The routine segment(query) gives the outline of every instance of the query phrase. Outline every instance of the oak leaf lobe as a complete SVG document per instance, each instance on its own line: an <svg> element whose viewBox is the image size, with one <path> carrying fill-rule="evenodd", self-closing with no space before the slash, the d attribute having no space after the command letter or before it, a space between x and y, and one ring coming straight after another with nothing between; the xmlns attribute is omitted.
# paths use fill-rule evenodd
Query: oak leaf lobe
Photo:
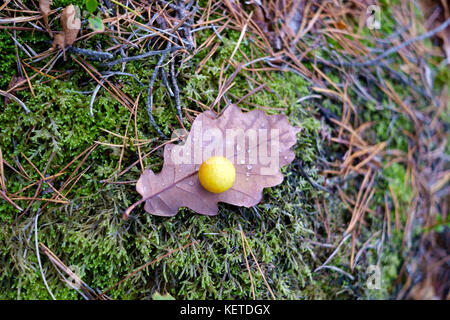
<svg viewBox="0 0 450 320"><path fill-rule="evenodd" d="M123 216L125 220L128 216L130 211L138 204L145 202L145 210L153 215L166 216L174 216L180 207L187 207L198 213L206 215L216 215L218 211L218 203L222 202L239 206L252 207L261 201L263 189L277 185L283 181L283 176L279 168L294 161L295 155L291 148L296 142L296 133L301 129L291 126L285 115L267 115L263 110L254 110L244 114L236 105L229 105L218 118L213 111L202 112L194 121L190 132L183 145L167 144L164 150L164 163L161 172L156 175L150 168L144 171L137 183L136 188L143 198L128 209ZM234 185L225 192L216 194L209 192L202 187L198 179L198 170L208 151L213 155L226 156L236 167L236 179ZM268 157L274 160L276 167L274 171L267 170L273 163L265 163L267 158L260 157L263 144L266 149ZM254 131L258 132L257 146L252 140ZM183 152L184 161L180 162L175 155ZM244 132L244 144L239 144L238 140ZM198 158L199 146L202 152L200 162ZM278 145L278 152L270 153ZM231 138L229 132L235 133ZM232 146L231 152L226 150ZM257 157L251 157L256 153Z"/></svg>

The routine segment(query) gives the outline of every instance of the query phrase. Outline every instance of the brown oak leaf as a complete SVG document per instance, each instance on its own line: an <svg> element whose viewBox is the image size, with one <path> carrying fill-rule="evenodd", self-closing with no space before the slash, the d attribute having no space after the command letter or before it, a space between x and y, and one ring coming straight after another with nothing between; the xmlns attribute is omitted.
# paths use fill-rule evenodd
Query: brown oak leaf
<svg viewBox="0 0 450 320"><path fill-rule="evenodd" d="M296 142L296 134L300 129L290 125L285 115L269 115L260 109L244 113L236 105L229 105L219 117L212 111L203 112L194 121L189 134L183 144L166 144L164 151L164 163L161 172L156 175L150 168L144 171L137 183L136 188L143 198L134 204L125 211L123 218L127 219L130 212L140 203L145 202L145 210L153 215L166 216L174 216L180 207L187 207L201 214L208 215L216 215L218 211L218 201L239 206L252 207L261 201L263 189L277 185L283 181L283 176L279 168L294 161L295 155L291 148ZM206 160L211 156L223 156L227 158L234 164L236 171L236 179L232 187L226 191L218 194L212 193L203 188L198 179L198 171L202 162Z"/></svg>

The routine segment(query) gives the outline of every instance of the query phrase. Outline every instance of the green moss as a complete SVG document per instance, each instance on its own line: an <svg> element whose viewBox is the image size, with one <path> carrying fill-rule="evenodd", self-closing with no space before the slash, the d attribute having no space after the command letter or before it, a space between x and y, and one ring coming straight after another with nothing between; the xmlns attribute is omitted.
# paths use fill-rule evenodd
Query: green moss
<svg viewBox="0 0 450 320"><path fill-rule="evenodd" d="M165 218L149 215L139 206L128 222L121 219L124 209L140 198L133 185L102 184L102 180L117 176L121 149L113 146L98 145L79 170L87 170L68 195L70 203L66 205L49 205L39 219L39 241L45 244L68 266L78 266L82 279L93 288L105 290L142 265L195 240L199 242L155 263L108 292L111 297L125 299L150 299L156 291L180 299L212 299L251 298L250 281L245 263L239 229L240 224L277 298L298 299L352 298L364 296L366 263L357 266L355 281L340 273L329 271L313 272L334 250L311 244L328 236L315 206L315 198L326 199L332 244L338 242L349 218L349 212L335 196L318 192L298 173L295 164L282 169L286 179L280 186L265 189L262 203L251 209L220 205L220 214L214 217L202 216L183 208L175 217ZM44 170L52 153L56 154L46 174L54 174L96 141L122 145L122 139L109 134L101 129L124 135L130 112L101 88L93 107L94 117L89 116L90 95L81 92L94 90L96 83L69 57L68 61L59 61L54 69L74 70L68 79L43 82L39 76L32 81L36 97L26 90L17 93L31 111L28 115L13 102L7 105L0 117L0 145L6 160L13 164L16 157L32 180L39 179L39 175L25 159L21 152L40 170ZM42 203L37 201L26 216L13 226L17 213L10 205L0 201L0 258L2 269L0 276L0 298L45 299L51 298L43 284L34 246L33 216ZM266 84L265 88L245 99L239 106L246 110L261 106L269 113L285 112L292 124L301 127L294 153L312 180L323 183L316 164L318 156L320 122L311 115L314 103L297 104L296 99L309 94L309 84L302 77L289 73L270 73L270 77L262 72L257 81ZM226 67L222 79L229 78L235 70L228 62L239 38L239 32L228 30L222 34L224 41L199 72L195 72L199 63L209 52L204 49L180 68L178 77L183 107L198 111L204 111L190 97L210 106L217 96L222 65ZM126 63L125 71L136 75L145 87L129 77L119 76L112 78L132 100L139 98L137 134L140 139L150 139L149 144L141 147L141 152L145 154L163 142L150 125L146 111L147 88L156 63L156 58ZM391 143L397 148L407 151L407 140L399 134L407 121L400 118L390 127L391 113L386 107L382 112L369 104L364 117L377 120L370 141L376 143L389 138L388 127L396 136ZM155 81L153 117L166 135L179 126L173 101L160 81ZM47 257L41 252L46 278L55 296L60 299L75 299L81 297L61 281ZM387 296L399 264L397 241L393 241L381 259L387 281L379 296ZM257 86L243 75L246 71L236 75L233 86L224 97L234 103ZM388 170L387 177L402 201L408 201L408 194L402 187L405 170L394 165ZM271 297L253 259L249 256L257 298L263 299ZM0 48L13 57L0 60L7 70L13 70L15 61L11 39L0 33ZM5 167L8 192L17 191L31 183ZM332 266L348 270L351 244L346 242L331 262ZM136 146L128 146L123 153L121 170L138 160ZM144 159L144 165L158 171L163 162L161 150ZM381 219L371 216L363 236L380 229ZM320 105L340 116L341 106L325 98ZM55 187L66 181L79 162L77 161L55 180ZM140 175L139 167L134 167L118 180L135 181ZM108 43L107 36L97 35L82 46L95 47L96 41ZM251 43L244 40L239 48L248 56L252 56ZM203 43L212 32L207 29L197 34L197 43ZM384 188L374 196L376 205L382 204ZM379 259L374 250L368 250L368 261ZM242 53L237 50L234 61L245 62ZM11 73L1 79L0 86L6 86ZM133 120L127 135L135 137ZM66 5L71 1L55 1L55 7ZM33 197L35 189L31 188L22 195ZM328 74L333 81L340 82L336 74ZM43 50L48 49L48 43L40 43ZM260 56L257 48L253 48L253 55ZM100 63L91 63L101 71ZM185 118L184 124L189 130L190 124ZM358 96L350 90L352 100ZM46 39L45 34L35 42ZM18 201L22 207L28 202Z"/></svg>
<svg viewBox="0 0 450 320"><path fill-rule="evenodd" d="M2 58L0 61L0 67L2 71L2 75L0 78L0 88L6 88L10 82L11 78L14 74L14 70L16 69L16 60L14 48L14 43L11 37L5 32L0 32L0 53L2 54Z"/></svg>
<svg viewBox="0 0 450 320"><path fill-rule="evenodd" d="M80 170L88 169L69 194L70 203L66 205L49 205L39 220L39 241L45 244L68 266L77 266L84 281L94 288L106 289L143 264L194 240L199 243L158 261L107 293L116 299L151 298L155 290L179 298L251 298L250 282L244 260L239 225L241 225L258 260L278 298L323 298L333 296L342 283L337 278L329 281L325 275L312 275L318 250L310 246L309 241L316 239L317 216L313 214L313 202L316 192L300 175L293 173L293 168L284 168L285 182L280 186L265 190L264 199L254 210L221 205L219 216L205 217L183 208L173 219L150 216L139 207L127 223L121 219L122 211L139 198L133 185L103 185L100 181L117 174L120 149L101 145L94 150ZM33 181L40 176L20 153L28 157L41 172L54 152L54 158L47 171L49 175L57 173L66 164L96 141L119 144L124 142L100 129L124 135L130 112L101 88L94 105L94 118L89 116L90 96L81 92L95 89L95 84L79 66L70 60L58 62L55 68L71 67L74 71L69 80L33 81L35 98L27 90L16 93L32 111L27 115L14 103L9 103L0 117L2 132L0 143L5 159L11 163L17 158ZM30 211L17 225L10 226L18 213L3 201L0 205L0 241L2 265L0 298L51 298L44 286L37 263L32 227L34 213L42 203L36 202ZM255 104L267 107L269 113L278 113L283 108L293 124L302 127L295 152L303 161L312 179L319 179L314 164L316 153L316 139L319 123L294 101L308 92L305 81L299 75L271 73L271 77L262 76L267 88L250 96L239 106L251 110ZM182 95L182 106L201 111L200 107L186 97L192 97L208 105L214 100L218 92L220 68L232 52L240 34L230 31L224 37L226 41L197 75L194 68L207 52L202 52L183 66L178 77ZM162 142L149 124L146 112L146 90L130 77L118 76L113 81L122 83L121 90L134 100L140 95L137 125L139 138L153 140L140 151L147 152ZM170 135L171 127L178 127L174 103L158 80L154 92L154 118L165 134ZM81 297L61 281L46 256L40 252L46 278L55 296L60 299L73 299ZM127 64L125 71L136 74L141 82L148 85L156 60L150 59ZM251 89L245 77L239 74L226 97L234 101L247 94ZM6 168L8 191L14 193L30 183ZM253 261L249 255L258 298L269 298L269 293ZM129 146L123 154L122 169L136 160L136 147ZM161 151L143 160L144 164L156 170L162 165ZM136 180L140 173L135 166L119 180ZM68 168L67 173L56 179L54 185L59 186L78 165L79 161ZM242 43L241 49L249 54L249 43ZM228 78L234 70L231 66L223 74ZM23 194L32 197L35 189L31 188ZM207 31L199 36L199 42L209 36ZM133 125L129 129L129 136L134 136ZM238 62L242 57L238 51L235 58ZM24 207L27 202L17 201Z"/></svg>

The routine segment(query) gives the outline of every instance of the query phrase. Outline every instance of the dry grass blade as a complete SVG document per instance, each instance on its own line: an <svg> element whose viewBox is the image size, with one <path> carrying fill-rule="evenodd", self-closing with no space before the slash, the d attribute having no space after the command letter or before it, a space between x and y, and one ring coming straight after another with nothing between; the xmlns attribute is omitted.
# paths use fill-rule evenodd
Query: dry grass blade
<svg viewBox="0 0 450 320"><path fill-rule="evenodd" d="M2 190L2 191L6 192L5 176L4 173L4 164L2 150L0 146L0 187Z"/></svg>
<svg viewBox="0 0 450 320"><path fill-rule="evenodd" d="M39 246L43 252L44 252L51 262L55 267L57 269L58 273L63 272L70 280L66 279L61 273L61 275L67 285L79 292L82 291L84 297L89 300L99 299L99 297L94 290L89 287L73 270L65 265L51 250L42 243L39 243Z"/></svg>
<svg viewBox="0 0 450 320"><path fill-rule="evenodd" d="M13 95L7 92L0 89L0 95L4 96L15 101L16 102L24 109L26 113L29 113L30 111L24 103L19 99Z"/></svg>
<svg viewBox="0 0 450 320"><path fill-rule="evenodd" d="M251 271L247 257L246 243L244 242L245 236L245 235L242 229L241 225L239 225L243 251L244 251L244 257L250 280L251 285L251 289L253 300L256 300L256 296L254 286L252 273Z"/></svg>
<svg viewBox="0 0 450 320"><path fill-rule="evenodd" d="M19 206L11 199L7 196L6 192L5 192L2 190L0 190L0 196L6 201L12 205L13 207L22 212L24 210Z"/></svg>
<svg viewBox="0 0 450 320"><path fill-rule="evenodd" d="M270 285L267 280L257 260L249 243L243 232L241 225L239 224L240 231L246 244L249 251L252 256L254 261L256 264L257 268L261 275L268 290L269 291L272 298L272 299L276 300L275 296L272 290Z"/></svg>

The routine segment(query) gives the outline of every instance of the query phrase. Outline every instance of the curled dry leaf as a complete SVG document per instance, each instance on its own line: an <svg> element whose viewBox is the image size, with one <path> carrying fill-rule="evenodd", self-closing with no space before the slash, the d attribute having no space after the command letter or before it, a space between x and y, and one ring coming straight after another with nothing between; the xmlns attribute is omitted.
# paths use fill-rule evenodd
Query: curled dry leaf
<svg viewBox="0 0 450 320"><path fill-rule="evenodd" d="M218 213L218 201L239 206L252 207L261 201L263 188L279 185L283 180L283 176L279 168L294 161L295 155L291 148L296 142L296 133L301 129L291 126L284 115L267 115L264 111L256 110L244 113L236 105L229 105L221 116L217 117L213 111L207 111L199 115L193 123L190 133L183 144L169 144L164 147L164 164L160 173L156 174L148 168L144 171L137 183L136 188L143 198L128 208L124 214L124 219L128 218L129 213L140 203L145 202L145 210L152 214L162 216L174 216L180 207L187 207L201 214L208 215L214 215ZM202 162L206 160L211 156L225 156L234 164L236 171L236 179L234 185L225 192L216 194L209 192L202 187L198 179L198 171Z"/></svg>
<svg viewBox="0 0 450 320"><path fill-rule="evenodd" d="M66 45L72 45L75 41L77 37L79 31L81 27L81 21L74 6L71 4L64 9L61 15L61 22L63 29L65 37L65 41Z"/></svg>
<svg viewBox="0 0 450 320"><path fill-rule="evenodd" d="M65 38L64 33L59 33L55 35L52 45L52 48L65 49Z"/></svg>
<svg viewBox="0 0 450 320"><path fill-rule="evenodd" d="M434 29L446 21L450 16L450 2L447 0L420 0L419 3L423 16L425 20L425 25L428 30ZM442 46L445 52L447 59L450 59L450 26L435 35L442 40Z"/></svg>
<svg viewBox="0 0 450 320"><path fill-rule="evenodd" d="M19 83L25 80L25 78L21 76L17 76L13 75L7 88L7 92L8 92L12 95L14 95L16 91L15 89L11 90L10 89L17 85ZM8 105L10 101L10 98L7 96L5 96L4 101L5 105Z"/></svg>
<svg viewBox="0 0 450 320"><path fill-rule="evenodd" d="M50 36L53 37L53 34L48 22L48 16L50 12L51 9L50 8L52 4L52 0L39 0L39 7L41 12L43 16L45 26Z"/></svg>
<svg viewBox="0 0 450 320"><path fill-rule="evenodd" d="M248 5L252 6L253 12L252 20L262 32L269 42L271 46L278 50L281 49L288 39L294 39L299 31L303 18L304 10L306 1L302 0L292 0L287 2L283 0L278 0L272 1L269 6L264 4L259 0L250 0L245 2ZM275 28L273 21L278 20L282 21L282 25ZM242 4L235 2L233 6L242 10Z"/></svg>
<svg viewBox="0 0 450 320"><path fill-rule="evenodd" d="M286 26L283 31L285 31L290 37L294 38L299 31L303 18L304 11L305 1L301 0L293 0L291 6L286 14L285 18L285 22ZM283 9L283 5L281 5L279 9Z"/></svg>
<svg viewBox="0 0 450 320"><path fill-rule="evenodd" d="M75 41L77 37L78 33L81 28L81 21L78 15L75 7L71 4L64 9L61 15L60 21L63 29L63 32L56 35L52 45L53 48L58 48L64 50L67 45L72 45Z"/></svg>

